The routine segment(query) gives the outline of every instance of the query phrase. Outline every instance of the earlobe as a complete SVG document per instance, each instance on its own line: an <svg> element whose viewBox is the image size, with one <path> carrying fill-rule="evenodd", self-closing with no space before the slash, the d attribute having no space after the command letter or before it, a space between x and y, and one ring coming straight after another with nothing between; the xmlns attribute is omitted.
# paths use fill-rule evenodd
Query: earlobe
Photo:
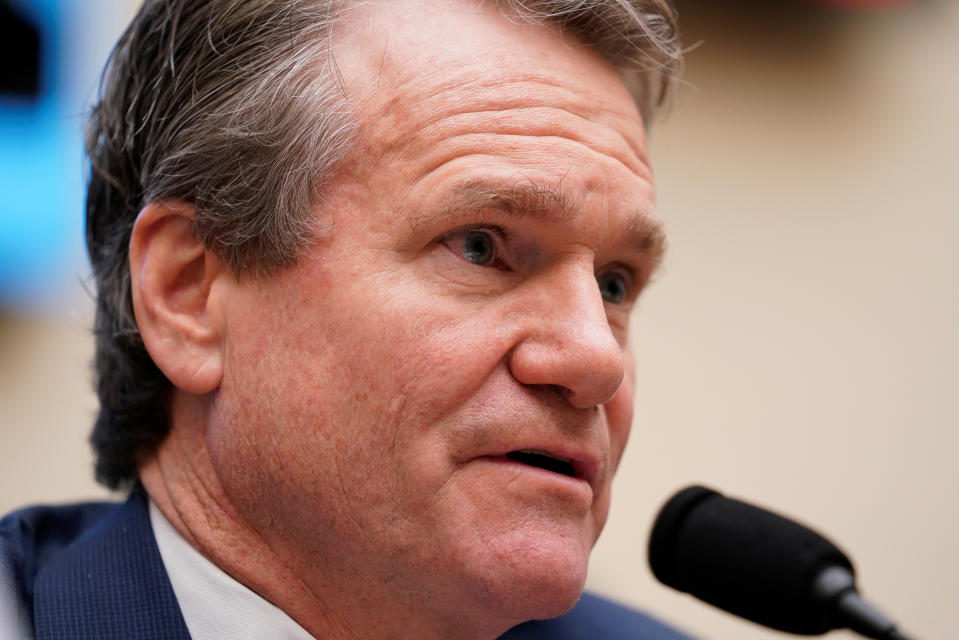
<svg viewBox="0 0 959 640"><path fill-rule="evenodd" d="M195 233L193 206L185 202L174 200L149 203L139 214L132 230L129 252L133 305L138 326L144 343L152 359L174 386L188 393L203 394L213 391L219 386L222 375L222 317L214 286L218 278L225 274L225 268L213 252L207 249Z"/></svg>

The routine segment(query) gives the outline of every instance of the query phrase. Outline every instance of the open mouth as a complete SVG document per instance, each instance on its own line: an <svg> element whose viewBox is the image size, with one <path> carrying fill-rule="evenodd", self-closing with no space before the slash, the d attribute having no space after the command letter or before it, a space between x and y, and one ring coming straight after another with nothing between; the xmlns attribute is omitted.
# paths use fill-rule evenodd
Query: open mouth
<svg viewBox="0 0 959 640"><path fill-rule="evenodd" d="M521 463L540 468L570 477L577 477L573 465L570 461L552 456L542 451L526 450L508 452L505 457Z"/></svg>

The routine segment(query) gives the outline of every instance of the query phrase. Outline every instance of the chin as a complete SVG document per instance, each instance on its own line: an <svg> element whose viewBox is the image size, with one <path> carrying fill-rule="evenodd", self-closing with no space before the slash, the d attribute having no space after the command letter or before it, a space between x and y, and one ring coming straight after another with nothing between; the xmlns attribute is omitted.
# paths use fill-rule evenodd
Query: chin
<svg viewBox="0 0 959 640"><path fill-rule="evenodd" d="M526 545L509 552L508 556L499 554L496 562L479 585L480 596L486 608L514 624L530 620L552 618L565 614L577 603L584 589L588 565L588 550L568 540L553 541L549 544Z"/></svg>

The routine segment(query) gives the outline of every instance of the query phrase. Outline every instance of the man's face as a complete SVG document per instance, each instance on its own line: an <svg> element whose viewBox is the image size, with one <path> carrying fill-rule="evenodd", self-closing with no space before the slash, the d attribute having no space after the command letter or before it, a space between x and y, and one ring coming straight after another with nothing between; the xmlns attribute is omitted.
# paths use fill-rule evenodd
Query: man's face
<svg viewBox="0 0 959 640"><path fill-rule="evenodd" d="M214 400L207 437L221 483L241 514L315 591L366 581L404 594L410 609L467 620L490 615L505 622L560 614L577 600L585 579L588 555L607 517L610 483L630 430L633 384L627 335L629 312L657 261L660 238L641 119L613 69L582 47L544 28L520 25L472 4L391 2L354 16L340 27L338 65L358 109L359 141L314 208L319 223L331 226L296 266L268 278L234 283L225 300L228 328L224 380Z"/></svg>

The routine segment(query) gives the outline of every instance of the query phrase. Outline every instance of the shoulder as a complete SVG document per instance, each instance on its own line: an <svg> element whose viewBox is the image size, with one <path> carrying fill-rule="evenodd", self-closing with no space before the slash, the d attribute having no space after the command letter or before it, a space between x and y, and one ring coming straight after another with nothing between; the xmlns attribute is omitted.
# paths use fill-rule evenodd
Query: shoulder
<svg viewBox="0 0 959 640"><path fill-rule="evenodd" d="M0 520L0 567L8 581L12 580L22 588L32 591L32 585L37 574L118 506L118 504L105 502L87 503L58 506L39 506L26 508L12 513Z"/></svg>
<svg viewBox="0 0 959 640"><path fill-rule="evenodd" d="M92 502L58 506L35 506L16 511L4 517L0 522L0 557L19 558L38 567L42 566L61 550L69 546L87 530L118 506L118 503L100 502Z"/></svg>
<svg viewBox="0 0 959 640"><path fill-rule="evenodd" d="M8 561L10 579L0 587L11 592L10 605L0 601L0 624L4 615L15 618L20 627L32 632L38 640L70 638L74 640L124 640L131 638L146 640L189 639L188 633L153 536L146 496L135 490L124 504L95 503L55 507L34 507L7 516L0 527L0 557ZM21 637L26 634L4 636L0 627L0 637Z"/></svg>
<svg viewBox="0 0 959 640"><path fill-rule="evenodd" d="M110 503L99 502L51 507L31 507L14 512L0 519L0 633L0 637L18 637L9 633L16 628L19 635L29 625L36 579L41 570L117 505Z"/></svg>
<svg viewBox="0 0 959 640"><path fill-rule="evenodd" d="M590 638L602 638L606 640L692 640L690 636L685 635L674 629L643 613L586 592L570 612L558 618L542 621L533 621L517 626L501 637L501 640L574 640Z"/></svg>
<svg viewBox="0 0 959 640"><path fill-rule="evenodd" d="M33 581L42 568L49 563L116 507L114 503L99 502L57 506L36 506L14 512L0 519L0 568L8 582L12 581L31 592Z"/></svg>

